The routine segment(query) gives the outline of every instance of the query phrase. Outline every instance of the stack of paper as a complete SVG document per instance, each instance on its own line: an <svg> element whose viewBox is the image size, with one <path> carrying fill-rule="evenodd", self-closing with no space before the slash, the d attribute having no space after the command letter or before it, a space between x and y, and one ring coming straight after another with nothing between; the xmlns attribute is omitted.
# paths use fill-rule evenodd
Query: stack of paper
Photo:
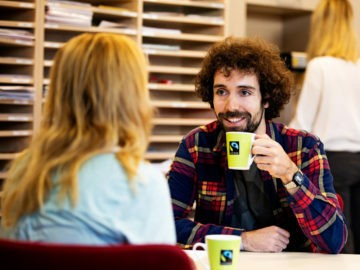
<svg viewBox="0 0 360 270"><path fill-rule="evenodd" d="M34 100L34 89L33 87L21 86L0 86L0 99L8 99L27 100Z"/></svg>
<svg viewBox="0 0 360 270"><path fill-rule="evenodd" d="M0 38L4 38L18 40L26 40L30 41L34 40L34 35L30 32L26 30L22 30L6 28L0 28Z"/></svg>
<svg viewBox="0 0 360 270"><path fill-rule="evenodd" d="M88 27L92 25L92 20L93 12L91 8L91 4L87 3L82 3L75 1L48 0L47 7L45 18L46 18L46 22L51 23L79 26Z"/></svg>

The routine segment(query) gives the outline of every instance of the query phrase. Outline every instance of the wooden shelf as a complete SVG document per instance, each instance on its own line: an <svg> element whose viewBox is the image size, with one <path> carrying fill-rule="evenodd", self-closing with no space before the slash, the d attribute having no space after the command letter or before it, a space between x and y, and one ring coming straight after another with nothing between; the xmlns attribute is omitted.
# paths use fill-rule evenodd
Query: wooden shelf
<svg viewBox="0 0 360 270"><path fill-rule="evenodd" d="M223 36L210 35L196 34L169 34L157 33L153 32L151 33L147 32L143 32L142 35L144 37L150 37L158 39L162 39L181 40L195 42L209 42L214 43L220 41L225 37Z"/></svg>
<svg viewBox="0 0 360 270"><path fill-rule="evenodd" d="M33 47L35 43L32 41L23 40L19 39L13 39L0 37L0 45L2 44L7 45L16 46Z"/></svg>
<svg viewBox="0 0 360 270"><path fill-rule="evenodd" d="M108 7L103 6L99 6L101 7L92 7L91 10L96 14L112 15L118 17L124 17L135 18L139 15L137 14L139 13L125 9L107 6Z"/></svg>
<svg viewBox="0 0 360 270"><path fill-rule="evenodd" d="M120 34L129 35L136 35L138 31L131 29L116 29L101 27L97 27L93 26L89 27L74 26L61 24L51 23L46 23L45 25L45 29L48 30L66 31L73 32L103 32Z"/></svg>
<svg viewBox="0 0 360 270"><path fill-rule="evenodd" d="M162 108L169 108L186 109L190 109L188 108L195 109L210 109L209 104L199 101L200 102L194 101L175 101L170 100L166 101L154 101L152 102L155 107Z"/></svg>
<svg viewBox="0 0 360 270"><path fill-rule="evenodd" d="M214 9L224 9L225 7L225 3L224 5L223 1L203 1L183 0L172 0L174 1L166 0L145 0L142 2L147 3L157 4L172 5L187 6L194 7L198 7Z"/></svg>
<svg viewBox="0 0 360 270"><path fill-rule="evenodd" d="M254 8L258 7L259 11L275 13L284 15L289 14L297 14L293 12L296 11L303 11L312 12L316 6L317 2L313 0L299 0L295 1L281 0L273 1L275 0L246 0L246 4L251 8L254 7Z"/></svg>
<svg viewBox="0 0 360 270"><path fill-rule="evenodd" d="M33 134L32 130L0 130L0 137L24 137L31 136Z"/></svg>
<svg viewBox="0 0 360 270"><path fill-rule="evenodd" d="M180 67L162 66L150 66L149 68L149 72L154 73L159 73L176 74L180 74L195 75L199 72L199 68Z"/></svg>
<svg viewBox="0 0 360 270"><path fill-rule="evenodd" d="M0 171L0 179L5 179L7 175L6 172ZM0 193L0 195L1 195L1 194Z"/></svg>
<svg viewBox="0 0 360 270"><path fill-rule="evenodd" d="M12 160L16 158L19 154L20 153L0 153L0 160Z"/></svg>
<svg viewBox="0 0 360 270"><path fill-rule="evenodd" d="M34 103L34 101L33 100L19 99L0 99L0 104L4 104L17 105L33 105Z"/></svg>
<svg viewBox="0 0 360 270"><path fill-rule="evenodd" d="M15 122L32 122L33 120L33 116L30 114L22 114L16 113L18 114L12 113L7 114L1 113L0 114L0 121Z"/></svg>
<svg viewBox="0 0 360 270"><path fill-rule="evenodd" d="M20 65L33 65L34 63L33 59L24 58L8 57L1 57L0 55L0 64Z"/></svg>
<svg viewBox="0 0 360 270"><path fill-rule="evenodd" d="M10 21L0 20L0 25L1 27L14 28L18 27L19 28L27 28L31 29L35 27L34 23L23 21Z"/></svg>
<svg viewBox="0 0 360 270"><path fill-rule="evenodd" d="M35 4L33 3L18 1L0 1L0 5L1 7L5 7L21 9L35 9Z"/></svg>
<svg viewBox="0 0 360 270"><path fill-rule="evenodd" d="M153 83L149 83L149 89L152 90L156 90L173 91L177 91L190 92L194 92L194 85L192 84L163 84Z"/></svg>
<svg viewBox="0 0 360 270"><path fill-rule="evenodd" d="M33 84L34 82L32 78L25 78L9 75L5 75L7 76L2 77L0 73L0 83L13 84Z"/></svg>
<svg viewBox="0 0 360 270"><path fill-rule="evenodd" d="M153 124L156 125L175 126L198 126L203 125L210 122L214 120L215 119L205 118L156 118L153 120Z"/></svg>
<svg viewBox="0 0 360 270"><path fill-rule="evenodd" d="M177 57L196 58L204 58L206 51L201 51L181 50L166 50L148 49L143 49L144 52L149 55L165 56L170 57Z"/></svg>
<svg viewBox="0 0 360 270"><path fill-rule="evenodd" d="M181 135L152 135L150 138L150 142L152 143L156 142L165 143L176 143L180 142L183 136Z"/></svg>
<svg viewBox="0 0 360 270"><path fill-rule="evenodd" d="M44 48L47 49L47 48L58 49L65 43L61 42L57 42L45 41L44 44Z"/></svg>
<svg viewBox="0 0 360 270"><path fill-rule="evenodd" d="M219 18L213 17L215 18L210 18L202 16L197 17L179 16L169 16L154 14L148 14L144 13L142 18L146 21L170 22L178 24L189 24L210 25L219 25L223 26L224 24L224 20Z"/></svg>
<svg viewBox="0 0 360 270"><path fill-rule="evenodd" d="M145 159L152 161L164 160L173 158L175 154L175 151L170 151L168 152L147 152L145 155Z"/></svg>

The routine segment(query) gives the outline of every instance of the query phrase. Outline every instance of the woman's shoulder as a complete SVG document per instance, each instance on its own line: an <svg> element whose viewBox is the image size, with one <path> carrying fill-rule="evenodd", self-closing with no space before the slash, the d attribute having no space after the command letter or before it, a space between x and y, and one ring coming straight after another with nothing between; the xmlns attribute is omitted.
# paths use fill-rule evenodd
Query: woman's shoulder
<svg viewBox="0 0 360 270"><path fill-rule="evenodd" d="M160 183L165 182L166 180L164 172L157 166L153 164L148 161L143 161L140 163L139 170L139 181L141 182L142 178L146 182L150 181Z"/></svg>
<svg viewBox="0 0 360 270"><path fill-rule="evenodd" d="M310 60L307 65L309 67L320 66L326 68L332 68L335 64L335 66L339 66L354 65L354 62L343 59L338 57L330 56L319 56ZM360 63L360 59L356 64L359 65Z"/></svg>
<svg viewBox="0 0 360 270"><path fill-rule="evenodd" d="M107 181L113 179L118 182L120 178L127 179L127 176L120 162L116 157L115 153L104 153L102 154L98 154L93 156L84 162L80 170L80 176L90 176L90 178L96 178L100 177L109 179ZM147 161L144 160L139 163L137 176L136 174L134 181L140 183L138 184L151 182L153 184L158 183L165 180L165 176L158 167L154 165Z"/></svg>
<svg viewBox="0 0 360 270"><path fill-rule="evenodd" d="M114 153L99 153L101 154L96 154L92 156L85 160L81 166L80 171L82 173L99 173L107 175L108 174L114 174L123 173L123 170L119 162Z"/></svg>

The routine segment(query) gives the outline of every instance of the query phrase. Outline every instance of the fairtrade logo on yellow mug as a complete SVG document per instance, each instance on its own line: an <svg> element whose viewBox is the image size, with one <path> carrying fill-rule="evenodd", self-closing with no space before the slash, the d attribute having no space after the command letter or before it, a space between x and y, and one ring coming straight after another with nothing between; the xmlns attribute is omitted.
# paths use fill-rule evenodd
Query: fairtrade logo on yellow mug
<svg viewBox="0 0 360 270"><path fill-rule="evenodd" d="M253 162L254 156L252 156L251 151L252 145L255 137L255 133L244 132L240 132L232 131L230 132L226 132L226 139L227 155L228 165L229 169L244 170L248 170Z"/></svg>
<svg viewBox="0 0 360 270"><path fill-rule="evenodd" d="M205 243L196 243L193 247L193 251L200 247L208 252L208 259L210 267L210 270L237 270L239 251L240 253L241 240L241 236L231 235L224 235L207 235L205 238ZM205 264L205 268L209 269L209 267Z"/></svg>

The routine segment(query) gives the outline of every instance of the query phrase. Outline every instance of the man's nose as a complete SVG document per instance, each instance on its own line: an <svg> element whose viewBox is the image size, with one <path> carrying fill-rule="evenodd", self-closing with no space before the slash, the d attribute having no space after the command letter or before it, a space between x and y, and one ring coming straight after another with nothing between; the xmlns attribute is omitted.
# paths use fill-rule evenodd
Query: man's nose
<svg viewBox="0 0 360 270"><path fill-rule="evenodd" d="M236 97L236 96L232 94L230 95L229 96L227 100L226 107L226 109L229 111L234 111L238 109L239 105L239 101Z"/></svg>

